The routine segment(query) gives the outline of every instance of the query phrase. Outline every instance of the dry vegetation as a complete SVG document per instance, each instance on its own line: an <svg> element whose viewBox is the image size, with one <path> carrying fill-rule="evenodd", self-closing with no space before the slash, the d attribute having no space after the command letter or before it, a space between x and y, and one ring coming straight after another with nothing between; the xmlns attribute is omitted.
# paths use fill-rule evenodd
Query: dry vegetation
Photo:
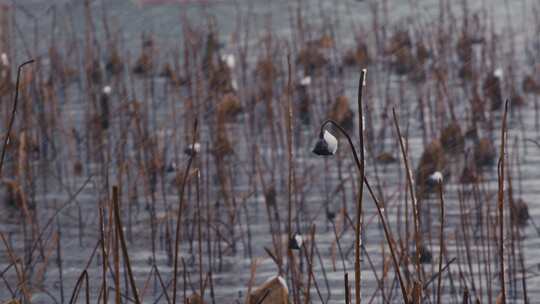
<svg viewBox="0 0 540 304"><path fill-rule="evenodd" d="M152 33L141 34L140 49L125 49L121 31L85 0L83 35L72 27L54 28L44 55L25 43L25 51L5 49L0 68L0 104L2 155L0 166L0 238L0 301L11 303L51 302L136 303L243 303L256 304L354 302L383 303L531 303L540 290L527 282L537 276L528 262L524 243L539 236L529 202L522 196L521 147L536 149L539 127L538 103L540 88L540 4L530 8L534 17L523 40L524 48L515 48L516 21L499 30L487 7L471 12L467 1L439 1L438 18L429 21L410 1L417 20L390 21L387 1L368 2L372 24L342 24L321 9L322 24L306 17L305 3L299 0L290 12L291 37L277 36L270 28L254 34L249 16L240 16L233 41L223 46L214 18L196 22L184 14L181 19L182 37L177 48L162 47ZM335 156L324 161L310 154L319 131L329 130L340 142ZM85 255L85 261L65 269L71 254L74 241ZM15 61L24 55L33 59L13 84ZM250 264L236 277L226 269L232 258ZM262 284L258 269L268 259L275 274ZM243 296L224 300L232 284L245 290ZM11 36L25 42L30 39L9 26ZM340 284L329 284L329 272L339 273ZM343 26L355 35L353 40L342 37ZM523 116L534 117L533 126L524 127ZM144 263L137 251L150 252ZM75 268L78 279L65 276Z"/></svg>

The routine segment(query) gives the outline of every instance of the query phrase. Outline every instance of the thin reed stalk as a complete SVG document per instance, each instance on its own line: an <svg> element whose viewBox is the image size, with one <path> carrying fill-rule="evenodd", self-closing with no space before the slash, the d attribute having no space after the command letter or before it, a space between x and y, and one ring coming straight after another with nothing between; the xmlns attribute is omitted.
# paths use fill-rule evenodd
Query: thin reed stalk
<svg viewBox="0 0 540 304"><path fill-rule="evenodd" d="M285 110L285 119L286 125L287 147L288 169L288 208L287 217L288 215L287 228L288 240L291 240L293 236L292 226L293 208L293 195L294 187L293 172L294 168L293 153L293 139L292 135L293 121L293 115L291 102L291 72L290 53L287 56L287 70L288 72L286 97L283 102L287 104L283 107ZM289 267L291 271L291 279L293 290L293 298L295 304L300 304L300 296L297 290L297 279L295 275L296 271L294 267L294 256L291 248L288 248L287 251Z"/></svg>
<svg viewBox="0 0 540 304"><path fill-rule="evenodd" d="M76 283L75 287L69 302L70 304L74 303L78 300L78 296L81 288L81 285L84 279L86 291L86 297L85 299L87 304L91 303L90 302L90 295L89 282L87 270L85 269L81 274L78 279Z"/></svg>
<svg viewBox="0 0 540 304"><path fill-rule="evenodd" d="M112 199L114 211L115 221L117 232L119 238L124 260L127 268L127 274L133 293L134 299L137 304L141 303L139 297L137 288L130 264L129 255L123 231L123 226L121 222L119 202L119 190L117 186L113 186L112 195Z"/></svg>
<svg viewBox="0 0 540 304"><path fill-rule="evenodd" d="M441 304L441 296L442 276L442 262L444 247L444 225L445 225L444 221L445 213L444 206L443 189L443 185L441 180L439 183L440 207L441 205L440 212L440 235L439 260L438 271L439 273L437 287L437 304Z"/></svg>
<svg viewBox="0 0 540 304"><path fill-rule="evenodd" d="M21 286L18 288L20 288L22 292L23 298L26 302L30 300L30 294L27 286L24 269L20 269L18 265L20 263L20 259L16 256L13 250L7 241L7 240L2 232L0 232L0 236L8 254L9 259L11 260L11 264L14 265L15 270L17 275L18 281Z"/></svg>
<svg viewBox="0 0 540 304"><path fill-rule="evenodd" d="M113 242L112 247L113 245L114 272L114 276L115 304L121 304L121 300L120 277L120 250L118 233L116 226L110 225L111 229L114 234ZM111 207L109 218L112 222L114 218L113 213L114 206Z"/></svg>
<svg viewBox="0 0 540 304"><path fill-rule="evenodd" d="M348 277L348 273L346 271L344 274L345 293L345 302L346 304L350 304L350 289Z"/></svg>
<svg viewBox="0 0 540 304"><path fill-rule="evenodd" d="M176 304L176 299L178 263L178 258L180 238L180 233L182 214L183 209L184 205L184 193L186 184L195 153L191 153L189 158L188 163L184 172L182 182L180 189L180 200L177 213L177 223L176 227L174 259L173 274L173 304ZM191 144L192 151L195 151L195 145L198 123L196 119L194 123L193 135L192 140L193 138L192 146ZM183 297L186 297L185 293Z"/></svg>
<svg viewBox="0 0 540 304"><path fill-rule="evenodd" d="M360 260L361 250L361 234L363 210L363 190L365 170L364 140L364 127L363 106L362 101L363 89L366 84L366 79L367 69L362 69L360 76L358 88L358 112L360 149L359 175L359 188L356 217L355 244L355 298L357 304L361 304L361 264Z"/></svg>
<svg viewBox="0 0 540 304"><path fill-rule="evenodd" d="M107 271L108 257L106 249L106 245L104 232L105 230L104 225L104 214L103 209L101 206L99 209L99 224L100 240L102 260L102 289L103 291L102 296L103 304L107 304L108 300L107 285Z"/></svg>
<svg viewBox="0 0 540 304"><path fill-rule="evenodd" d="M395 270L398 276L403 298L407 304L409 303L407 290L404 284L403 280L397 259L395 250L393 246L393 239L392 234L384 216L384 212L383 208L380 204L373 191L368 181L366 176L364 175L362 179L368 190L368 191L376 206L377 211L382 224L386 239L391 251L393 261ZM354 159L358 169L361 167L359 158L354 145L349 135L340 125L335 122L331 120L326 120L321 126L320 134L323 134L324 127L328 124L332 124L337 129L345 136L349 144L353 154Z"/></svg>
<svg viewBox="0 0 540 304"><path fill-rule="evenodd" d="M505 269L504 257L504 186L505 164L505 146L507 131L507 121L508 105L509 101L506 99L504 113L501 130L501 142L499 158L498 165L498 199L499 231L499 257L500 269L501 291L501 298L502 304L506 303Z"/></svg>
<svg viewBox="0 0 540 304"><path fill-rule="evenodd" d="M414 182L412 177L412 173L409 165L408 158L403 139L399 125L397 116L394 108L393 107L392 112L395 126L398 137L405 166L407 179L412 202L413 212L413 216L415 232L416 256L416 268L418 279L422 280L421 264L420 259L422 244L420 233L420 225L419 210L418 203L414 191Z"/></svg>
<svg viewBox="0 0 540 304"><path fill-rule="evenodd" d="M22 67L35 61L32 58L31 60L25 62L19 65L17 74L15 94L10 118L7 131L4 140L4 142L0 157L0 178L2 175L2 170L4 162L5 155L10 138L10 133L14 123L17 108L19 92L20 78Z"/></svg>

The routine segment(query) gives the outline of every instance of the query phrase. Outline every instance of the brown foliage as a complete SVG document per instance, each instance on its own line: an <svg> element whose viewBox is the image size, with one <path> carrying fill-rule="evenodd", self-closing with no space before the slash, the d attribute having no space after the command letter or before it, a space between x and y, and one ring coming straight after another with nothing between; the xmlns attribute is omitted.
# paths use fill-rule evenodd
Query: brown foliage
<svg viewBox="0 0 540 304"><path fill-rule="evenodd" d="M351 66L365 66L369 64L370 60L370 58L367 45L365 43L361 42L359 43L358 43L355 49L351 49L346 52L343 59L343 63L346 65Z"/></svg>
<svg viewBox="0 0 540 304"><path fill-rule="evenodd" d="M454 153L463 151L464 146L465 142L460 126L457 122L451 122L447 127L442 130L440 137L440 141L445 152L450 154L454 154Z"/></svg>
<svg viewBox="0 0 540 304"><path fill-rule="evenodd" d="M416 187L416 194L418 198L425 197L432 188L429 183L429 176L433 173L437 171L444 172L447 166L447 160L445 155L444 150L439 140L434 140L426 147L423 152L419 163L417 167L415 175Z"/></svg>
<svg viewBox="0 0 540 304"><path fill-rule="evenodd" d="M330 119L335 121L347 131L352 131L354 126L354 114L349 105L348 97L344 96L338 96L333 104L329 114Z"/></svg>
<svg viewBox="0 0 540 304"><path fill-rule="evenodd" d="M492 166L495 162L496 154L496 150L494 145L491 140L486 138L482 138L476 143L474 150L474 158L475 162L478 167L487 166Z"/></svg>

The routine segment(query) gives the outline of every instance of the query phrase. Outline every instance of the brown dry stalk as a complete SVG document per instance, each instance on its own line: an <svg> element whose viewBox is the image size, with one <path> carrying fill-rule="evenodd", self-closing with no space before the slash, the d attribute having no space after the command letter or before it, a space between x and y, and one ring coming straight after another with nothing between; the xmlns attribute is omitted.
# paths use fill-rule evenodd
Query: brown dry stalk
<svg viewBox="0 0 540 304"><path fill-rule="evenodd" d="M389 245L393 260L396 273L397 273L400 285L402 291L402 295L406 303L410 303L408 301L407 291L403 281L397 260L395 250L393 246L393 239L392 234L390 228L387 223L383 213L383 209L380 204L373 191L365 175L364 174L362 179L367 188L369 193L375 204L385 233L385 237ZM350 137L346 131L338 124L332 120L326 120L321 126L321 134L327 124L331 124L345 136L351 148L356 165L359 171L361 171L361 166L359 158L353 143ZM359 267L355 267L355 274L360 275L359 271ZM357 250L361 250L361 248L356 248ZM359 245L359 241L357 238L358 243ZM359 237L359 234L356 235Z"/></svg>
<svg viewBox="0 0 540 304"><path fill-rule="evenodd" d="M413 210L413 214L415 233L416 255L416 261L417 275L419 280L421 280L421 265L420 261L421 249L421 239L420 235L418 206L414 191L414 186L410 168L408 161L408 156L404 145L403 140L399 126L398 119L394 108L393 107L392 112L401 150L404 161L406 172L412 204Z"/></svg>
<svg viewBox="0 0 540 304"><path fill-rule="evenodd" d="M287 56L288 77L287 84L287 96L284 100L286 107L285 115L287 139L288 173L288 221L287 225L288 239L289 241L293 235L292 228L292 207L293 203L292 199L293 191L293 165L292 128L292 120L291 91L291 74L290 53ZM294 258L291 248L288 248L287 252L288 256L288 261L290 265L291 274L291 281L293 292L293 299L294 303L299 304L299 295L297 291L297 279L295 275L296 271L295 271L293 262Z"/></svg>
<svg viewBox="0 0 540 304"><path fill-rule="evenodd" d="M38 249L38 245L42 242L42 239L48 227L52 224L54 220L60 213L63 209L71 204L71 203L76 202L75 200L77 196L81 193L89 182L90 182L93 175L90 175L83 183L78 189L75 193L71 194L68 200L59 208L54 213L47 222L40 230L38 237L37 236L36 241L33 242L30 252L30 256L31 255L35 252L34 251Z"/></svg>
<svg viewBox="0 0 540 304"><path fill-rule="evenodd" d="M153 265L154 270L159 282L162 289L162 293L163 293L166 299L167 303L171 303L167 291L167 287L163 281L162 277L160 273L156 264Z"/></svg>
<svg viewBox="0 0 540 304"><path fill-rule="evenodd" d="M363 201L363 192L365 165L364 146L363 127L364 123L363 118L362 95L365 84L365 78L367 73L367 69L362 69L359 81L358 90L358 100L359 122L360 157L360 167L359 165L360 174L359 189L357 206L355 238L355 296L357 304L361 304L361 271L360 258L361 248L360 244L361 240L361 233Z"/></svg>
<svg viewBox="0 0 540 304"><path fill-rule="evenodd" d="M369 193L373 200L376 205L379 216L382 223L384 232L389 246L395 270L397 274L401 289L403 299L405 303L410 303L408 298L408 294L403 280L397 259L395 250L393 246L394 241L389 227L386 221L384 216L383 211L366 177L364 175L364 181Z"/></svg>
<svg viewBox="0 0 540 304"><path fill-rule="evenodd" d="M117 229L113 226L114 220L113 212L114 207L109 210L110 225L109 226L112 231L110 232L114 233L113 244L112 243L113 248L114 270L114 274L115 296L115 304L121 304L120 276L120 263L119 246L118 233Z"/></svg>
<svg viewBox="0 0 540 304"><path fill-rule="evenodd" d="M106 281L107 271L108 255L107 255L104 232L104 216L103 209L101 206L99 209L99 222L100 238L102 258L102 277L103 299L103 304L107 304L108 297L107 292L107 279Z"/></svg>
<svg viewBox="0 0 540 304"><path fill-rule="evenodd" d="M426 290L429 286L435 279L440 277L445 270L454 262L458 259L455 257L451 259L441 268L441 271L436 273L432 275L430 279L425 282L422 288L424 290ZM425 298L425 295L424 296Z"/></svg>
<svg viewBox="0 0 540 304"><path fill-rule="evenodd" d="M173 304L176 304L177 277L178 265L178 256L180 237L180 229L181 225L182 211L184 203L184 195L187 178L195 155L193 152L189 158L187 166L183 176L182 183L180 191L180 199L177 216L177 221L175 241L175 250L173 271ZM193 135L192 150L195 151L195 145L197 130L198 122L199 121L195 120L194 125Z"/></svg>
<svg viewBox="0 0 540 304"><path fill-rule="evenodd" d="M203 285L203 261L202 263L203 256L202 243L203 245L202 236L201 214L200 193L200 181L201 177L200 172L197 168L196 179L196 190L197 222L198 247L199 277L199 295L204 302L204 291L205 289Z"/></svg>
<svg viewBox="0 0 540 304"><path fill-rule="evenodd" d="M505 163L505 147L507 127L506 121L507 121L508 104L508 100L506 100L505 105L505 109L502 123L501 134L501 142L499 159L498 164L498 199L499 221L499 249L500 269L501 291L501 304L505 304L506 302L505 272L504 263L504 179L505 169L504 171Z"/></svg>
<svg viewBox="0 0 540 304"><path fill-rule="evenodd" d="M23 270L18 268L18 263L20 260L15 254L11 247L8 243L3 233L1 231L0 233L0 237L6 248L8 255L8 256L11 261L12 265L14 265L17 275L19 283L21 286L22 293L25 300L25 302L30 300L30 295L27 289L25 274Z"/></svg>
<svg viewBox="0 0 540 304"><path fill-rule="evenodd" d="M345 287L345 302L346 304L350 304L350 290L348 278L348 274L346 271L344 275Z"/></svg>
<svg viewBox="0 0 540 304"><path fill-rule="evenodd" d="M132 271L128 252L126 243L123 232L123 226L121 222L120 214L118 186L113 186L113 196L112 198L114 210L115 220L117 231L117 235L120 241L122 251L125 264L126 264L128 276L133 293L134 299L137 304L141 303L139 297L134 277Z"/></svg>
<svg viewBox="0 0 540 304"><path fill-rule="evenodd" d="M78 279L76 283L75 287L69 302L71 304L76 302L80 291L83 280L85 281L86 295L86 303L89 304L90 302L90 296L89 291L90 293L89 286L89 282L87 270L85 268L81 274Z"/></svg>
<svg viewBox="0 0 540 304"><path fill-rule="evenodd" d="M308 265L308 282L307 287L305 293L305 303L311 303L310 295L311 285L311 281L313 284L319 297L320 301L324 304L325 302L319 288L315 275L313 271L313 264L315 244L315 238L316 226L313 224L311 228L310 235L310 243L309 241L310 246L309 253L308 252L307 245L300 249L304 252L305 259Z"/></svg>
<svg viewBox="0 0 540 304"><path fill-rule="evenodd" d="M45 274L47 270L47 267L49 263L49 258L51 257L52 253L52 252L59 244L58 245L59 234L55 233L52 237L48 245L44 250L45 254L44 254L42 266L35 271L36 272L34 281L37 282L43 282L44 280Z"/></svg>
<svg viewBox="0 0 540 304"><path fill-rule="evenodd" d="M285 118L287 126L286 127L287 134L288 158L289 167L288 174L288 235L289 239L292 238L292 198L293 184L292 186L293 178L293 167L292 126L293 115L292 111L291 100L291 92L290 92L292 84L291 81L291 74L290 53L287 56L288 71L287 90L287 98L285 99L286 105L286 116Z"/></svg>
<svg viewBox="0 0 540 304"><path fill-rule="evenodd" d="M154 268L152 267L147 275L147 277L145 281L142 289L141 290L141 295L140 293L141 299L143 302L145 297L150 284L150 282L154 274Z"/></svg>
<svg viewBox="0 0 540 304"><path fill-rule="evenodd" d="M15 95L10 119L3 146L2 151L0 157L0 178L2 175L2 171L5 155L6 150L9 142L11 129L12 129L15 118L16 111L17 107L19 91L20 78L21 70L22 72L22 67L33 62L34 62L33 58L32 60L27 61L18 66L18 70L16 84Z"/></svg>
<svg viewBox="0 0 540 304"><path fill-rule="evenodd" d="M437 304L441 304L441 294L442 272L442 263L444 244L444 215L445 217L444 208L443 187L442 180L439 184L440 203L441 207L440 214L440 246L438 272L439 272L437 288Z"/></svg>
<svg viewBox="0 0 540 304"><path fill-rule="evenodd" d="M248 282L247 291L244 304L249 304L250 302L250 297L252 288L255 281L255 277L257 269L258 263L259 265L259 260L257 259L253 259L255 260L252 260L250 268L250 278Z"/></svg>

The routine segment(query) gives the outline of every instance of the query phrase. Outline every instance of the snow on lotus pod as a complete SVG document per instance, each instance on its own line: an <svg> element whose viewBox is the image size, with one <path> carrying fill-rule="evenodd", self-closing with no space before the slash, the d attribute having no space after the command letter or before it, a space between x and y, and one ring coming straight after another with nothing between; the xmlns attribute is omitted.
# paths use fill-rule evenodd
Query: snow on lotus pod
<svg viewBox="0 0 540 304"><path fill-rule="evenodd" d="M489 74L484 81L483 86L483 92L486 98L490 101L491 105L491 110L494 111L498 110L502 107L503 103L502 91L501 84L502 70L494 72Z"/></svg>
<svg viewBox="0 0 540 304"><path fill-rule="evenodd" d="M303 242L303 239L302 235L298 233L294 233L294 234L289 241L289 249L294 250L300 250L302 246Z"/></svg>
<svg viewBox="0 0 540 304"><path fill-rule="evenodd" d="M444 176L448 170L448 161L443 148L439 140L435 140L425 147L415 172L416 190L416 196L420 199L425 198L431 191L437 190L431 182L430 177L436 171L442 172Z"/></svg>
<svg viewBox="0 0 540 304"><path fill-rule="evenodd" d="M504 75L503 69L501 68L497 68L493 73L494 76L501 80L502 80L502 79Z"/></svg>
<svg viewBox="0 0 540 304"><path fill-rule="evenodd" d="M443 179L443 175L440 171L436 171L429 176L429 181L434 184L441 183L442 183Z"/></svg>
<svg viewBox="0 0 540 304"><path fill-rule="evenodd" d="M300 84L302 86L309 86L311 83L311 78L310 76L306 76L301 79Z"/></svg>
<svg viewBox="0 0 540 304"><path fill-rule="evenodd" d="M335 136L334 136L329 132L325 130L323 134L319 138L313 150L313 154L314 153L317 155L326 156L330 156L335 154L337 150L338 146L338 142Z"/></svg>
<svg viewBox="0 0 540 304"><path fill-rule="evenodd" d="M9 66L9 62L8 57L6 53L2 53L0 56L1 61L2 65L7 66Z"/></svg>
<svg viewBox="0 0 540 304"><path fill-rule="evenodd" d="M201 147L200 143L196 142L192 145L189 145L184 151L184 153L188 155L188 156L192 156L198 154L200 151Z"/></svg>
<svg viewBox="0 0 540 304"><path fill-rule="evenodd" d="M223 54L221 58L223 62L225 62L228 68L232 70L235 66L235 58L233 54Z"/></svg>
<svg viewBox="0 0 540 304"><path fill-rule="evenodd" d="M104 129L108 129L110 124L110 102L109 98L112 91L111 87L107 85L103 87L102 92L100 99L100 117L101 127Z"/></svg>
<svg viewBox="0 0 540 304"><path fill-rule="evenodd" d="M103 93L108 95L112 92L112 88L111 87L107 85L106 87L105 85L102 91Z"/></svg>

